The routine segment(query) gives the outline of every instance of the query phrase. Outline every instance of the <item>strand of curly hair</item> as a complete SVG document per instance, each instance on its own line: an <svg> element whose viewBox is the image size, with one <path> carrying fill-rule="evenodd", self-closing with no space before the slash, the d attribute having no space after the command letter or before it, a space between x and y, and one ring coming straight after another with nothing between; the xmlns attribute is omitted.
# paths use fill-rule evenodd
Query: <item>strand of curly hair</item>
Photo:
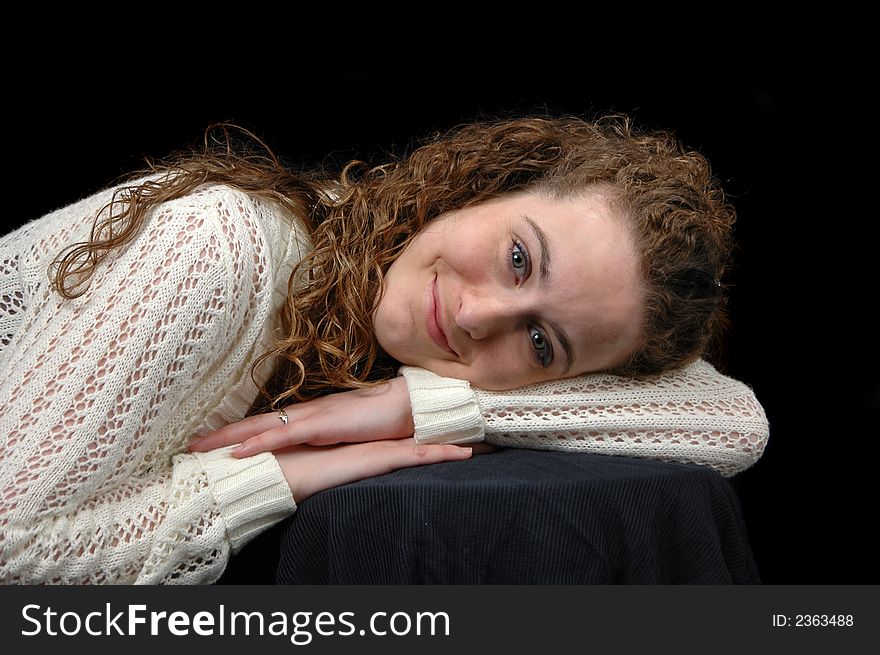
<svg viewBox="0 0 880 655"><path fill-rule="evenodd" d="M734 214L703 155L686 149L668 132L638 132L624 116L612 116L593 121L569 117L529 117L471 123L427 137L406 155L375 167L352 160L337 175L318 169L293 172L258 138L246 130L223 123L207 129L202 148L149 166L150 181L120 188L96 218L89 240L66 249L54 260L53 285L67 299L85 292L91 276L109 252L130 242L143 227L151 208L208 184L225 184L280 205L307 228L314 248L292 271L285 303L279 309L274 347L258 358L251 375L262 365L272 368L250 413L338 390L365 386L394 376L398 364L383 354L373 333L371 317L381 296L384 272L414 236L434 217L512 192L531 188L564 198L594 184L610 184L630 221L641 255L646 307L643 346L614 373L633 376L658 374L704 355L727 326L722 279L730 256Z"/></svg>

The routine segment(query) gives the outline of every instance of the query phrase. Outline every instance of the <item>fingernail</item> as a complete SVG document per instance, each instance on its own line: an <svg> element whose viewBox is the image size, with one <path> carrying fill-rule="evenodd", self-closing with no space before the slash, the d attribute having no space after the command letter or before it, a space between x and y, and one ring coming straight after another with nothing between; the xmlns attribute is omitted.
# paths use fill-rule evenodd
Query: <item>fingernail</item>
<svg viewBox="0 0 880 655"><path fill-rule="evenodd" d="M232 450L232 455L236 457L240 457L247 456L246 453L247 449L243 443Z"/></svg>

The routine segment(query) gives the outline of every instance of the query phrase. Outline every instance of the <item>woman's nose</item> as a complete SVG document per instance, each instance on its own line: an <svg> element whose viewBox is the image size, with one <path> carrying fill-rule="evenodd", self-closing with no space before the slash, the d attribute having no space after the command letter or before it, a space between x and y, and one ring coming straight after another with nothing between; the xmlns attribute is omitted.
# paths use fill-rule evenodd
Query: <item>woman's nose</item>
<svg viewBox="0 0 880 655"><path fill-rule="evenodd" d="M480 340L493 336L505 329L510 327L512 310L510 299L498 294L480 294L472 292L463 292L460 298L460 304L454 319L459 328L467 332L473 340Z"/></svg>

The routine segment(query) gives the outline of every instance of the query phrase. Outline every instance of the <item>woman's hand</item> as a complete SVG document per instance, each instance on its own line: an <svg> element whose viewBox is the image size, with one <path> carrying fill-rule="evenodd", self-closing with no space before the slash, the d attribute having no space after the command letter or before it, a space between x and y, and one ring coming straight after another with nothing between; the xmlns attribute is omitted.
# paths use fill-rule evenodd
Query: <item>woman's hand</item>
<svg viewBox="0 0 880 655"><path fill-rule="evenodd" d="M475 444L471 447L442 444L425 445L416 443L413 438L325 446L296 445L274 453L291 489L295 502L300 503L310 496L320 491L366 478L385 474L400 468L467 459L474 452L491 452L494 448L485 444Z"/></svg>
<svg viewBox="0 0 880 655"><path fill-rule="evenodd" d="M409 395L405 379L398 377L379 386L332 394L284 408L288 418L287 424L283 423L278 412L256 415L224 427L193 441L189 447L189 451L202 452L238 443L242 445L232 453L237 457L245 457L298 444L327 445L345 442L359 442L401 439L412 436L414 430Z"/></svg>

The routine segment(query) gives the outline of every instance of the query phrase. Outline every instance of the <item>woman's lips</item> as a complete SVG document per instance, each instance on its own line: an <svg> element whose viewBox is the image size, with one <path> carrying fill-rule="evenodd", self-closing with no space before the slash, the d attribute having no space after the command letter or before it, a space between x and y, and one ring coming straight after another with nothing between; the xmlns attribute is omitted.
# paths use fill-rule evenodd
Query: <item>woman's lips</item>
<svg viewBox="0 0 880 655"><path fill-rule="evenodd" d="M425 294L426 304L425 319L427 331L432 340L443 350L448 353L457 356L455 352L450 346L446 337L439 323L439 304L437 296L436 282L437 278L435 273L430 284L427 286Z"/></svg>

